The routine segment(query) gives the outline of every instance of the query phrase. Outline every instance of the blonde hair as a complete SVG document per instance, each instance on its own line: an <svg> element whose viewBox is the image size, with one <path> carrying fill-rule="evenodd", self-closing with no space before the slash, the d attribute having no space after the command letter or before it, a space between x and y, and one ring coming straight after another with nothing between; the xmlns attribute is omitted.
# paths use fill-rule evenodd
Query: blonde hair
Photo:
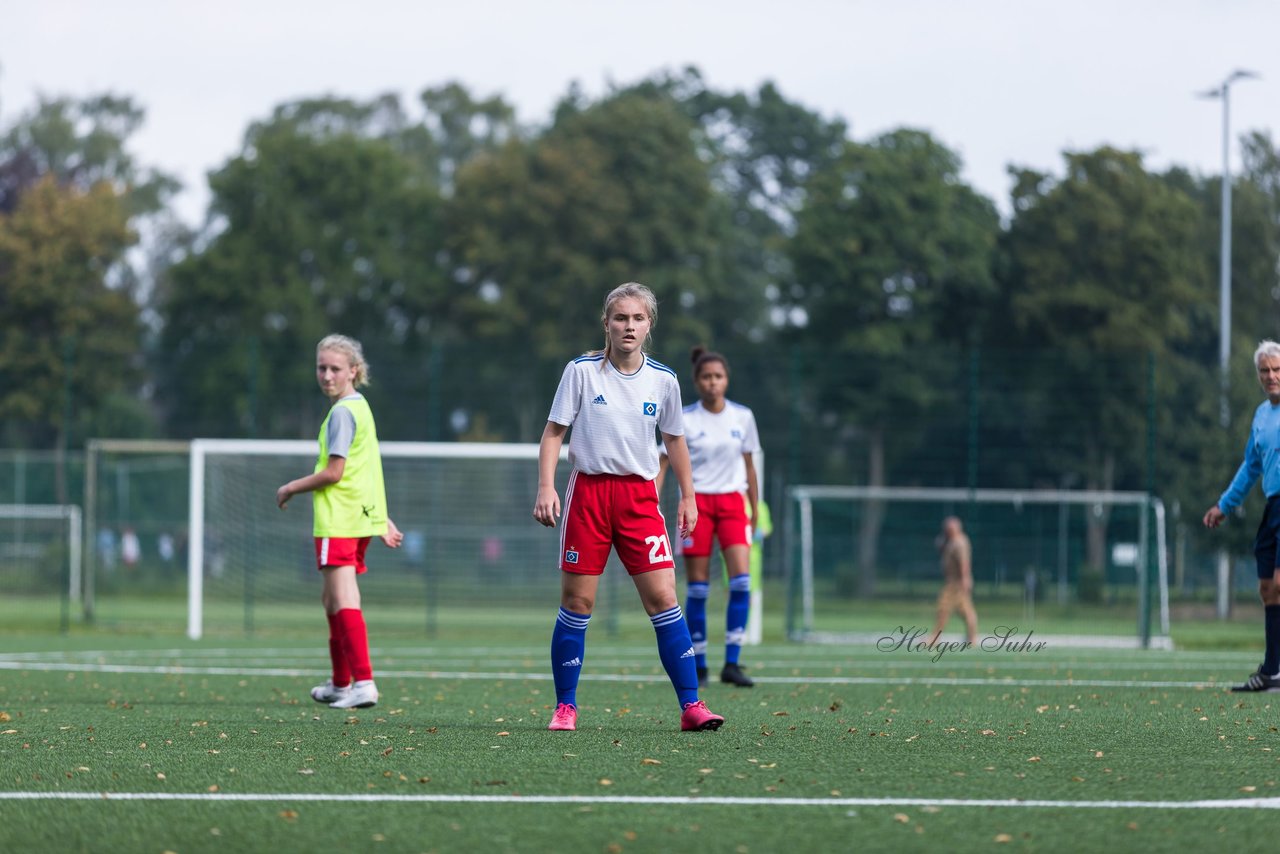
<svg viewBox="0 0 1280 854"><path fill-rule="evenodd" d="M347 336L339 334L330 334L325 337L317 344L316 351L317 355L322 351L334 351L344 355L355 370L355 375L353 383L354 387L362 387L369 384L369 367L364 357L360 342Z"/></svg>
<svg viewBox="0 0 1280 854"><path fill-rule="evenodd" d="M641 350L647 353L652 331L657 319L657 298L648 287L635 281L622 284L611 290L604 300L601 317L602 324L607 326L609 316L612 306L619 300L627 298L637 299L642 303L649 317L650 325L650 333L642 343ZM610 342L606 331L605 340L605 346L600 350L590 351L591 354L603 354L607 361L610 355Z"/></svg>

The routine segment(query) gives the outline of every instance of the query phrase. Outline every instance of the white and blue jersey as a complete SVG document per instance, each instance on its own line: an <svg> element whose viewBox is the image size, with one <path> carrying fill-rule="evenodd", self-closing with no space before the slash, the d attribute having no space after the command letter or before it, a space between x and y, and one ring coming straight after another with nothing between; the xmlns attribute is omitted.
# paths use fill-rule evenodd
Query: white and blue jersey
<svg viewBox="0 0 1280 854"><path fill-rule="evenodd" d="M587 354L566 364L548 416L549 421L573 428L569 444L569 460L574 469L589 474L638 475L652 481L659 472L659 457L655 429L669 435L684 435L679 381L672 369L646 356L640 368L632 374L622 374L601 354Z"/></svg>
<svg viewBox="0 0 1280 854"><path fill-rule="evenodd" d="M700 400L683 409L686 444L689 451L692 469L695 494L721 494L746 492L748 485L744 454L754 454L761 449L754 415L748 407L726 400L723 409L718 414L707 410Z"/></svg>
<svg viewBox="0 0 1280 854"><path fill-rule="evenodd" d="M1228 488L1219 499L1218 506L1224 513L1228 513L1242 503L1253 486L1261 475L1264 494L1269 498L1280 494L1280 407L1267 400L1262 402L1256 409L1245 451L1244 459Z"/></svg>

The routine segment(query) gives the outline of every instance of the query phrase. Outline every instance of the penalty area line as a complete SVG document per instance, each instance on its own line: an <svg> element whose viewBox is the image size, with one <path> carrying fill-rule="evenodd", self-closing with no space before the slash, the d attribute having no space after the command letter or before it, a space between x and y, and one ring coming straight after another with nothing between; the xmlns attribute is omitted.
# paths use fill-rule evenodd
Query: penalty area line
<svg viewBox="0 0 1280 854"><path fill-rule="evenodd" d="M264 802L304 803L311 802L515 804L718 806L847 807L945 807L1095 809L1148 809L1171 810L1237 809L1280 809L1280 797L1220 800L1164 801L1081 801L1059 800L912 798L785 798L739 797L495 795L326 793L175 793L153 792L18 792L0 792L0 800L26 801L39 800L83 801L141 801Z"/></svg>

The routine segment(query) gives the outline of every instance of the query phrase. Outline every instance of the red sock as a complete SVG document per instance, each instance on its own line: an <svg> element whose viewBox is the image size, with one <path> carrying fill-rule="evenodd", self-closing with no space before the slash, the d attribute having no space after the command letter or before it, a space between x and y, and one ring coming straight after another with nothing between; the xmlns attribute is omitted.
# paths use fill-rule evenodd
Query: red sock
<svg viewBox="0 0 1280 854"><path fill-rule="evenodd" d="M358 609L341 609L336 616L341 621L343 650L353 678L357 681L369 680L373 678L368 650L367 631L362 611Z"/></svg>
<svg viewBox="0 0 1280 854"><path fill-rule="evenodd" d="M348 664L343 641L343 623L337 614L326 614L329 627L329 649L332 665L332 681L335 686L345 686L350 684L352 680L350 668Z"/></svg>

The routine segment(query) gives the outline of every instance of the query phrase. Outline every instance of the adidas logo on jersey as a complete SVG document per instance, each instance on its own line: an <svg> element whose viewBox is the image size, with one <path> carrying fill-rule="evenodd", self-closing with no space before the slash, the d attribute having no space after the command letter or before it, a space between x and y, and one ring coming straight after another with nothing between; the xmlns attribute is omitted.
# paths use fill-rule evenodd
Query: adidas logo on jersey
<svg viewBox="0 0 1280 854"><path fill-rule="evenodd" d="M603 395L599 394L592 401L593 405L608 405Z"/></svg>
<svg viewBox="0 0 1280 854"><path fill-rule="evenodd" d="M573 659L563 662L561 666L564 667L582 667L582 660L576 655Z"/></svg>

